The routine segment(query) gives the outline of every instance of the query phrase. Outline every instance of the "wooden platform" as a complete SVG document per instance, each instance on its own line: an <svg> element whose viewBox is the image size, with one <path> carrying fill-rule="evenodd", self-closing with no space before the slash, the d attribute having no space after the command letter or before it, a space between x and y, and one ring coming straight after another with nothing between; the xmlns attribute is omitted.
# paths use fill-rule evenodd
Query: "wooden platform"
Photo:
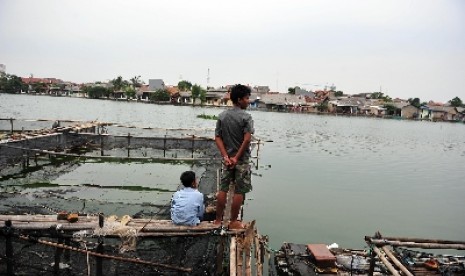
<svg viewBox="0 0 465 276"><path fill-rule="evenodd" d="M220 231L221 227L210 222L205 221L197 226L181 226L173 224L171 220L153 220L149 218L139 219L132 219L131 217L127 223L120 218L114 220L111 218L104 218L103 228L111 223L112 227L117 227L119 223L123 227L130 228L136 231L138 236L170 236L197 235L208 234L216 230ZM78 221L72 223L65 220L58 220L56 215L0 215L0 223L3 227L7 221L11 221L11 227L22 230L40 230L59 229L65 231L98 230L101 229L98 216L79 216ZM225 230L225 233L234 234L245 232L245 229L233 230ZM110 231L107 236L113 236Z"/></svg>

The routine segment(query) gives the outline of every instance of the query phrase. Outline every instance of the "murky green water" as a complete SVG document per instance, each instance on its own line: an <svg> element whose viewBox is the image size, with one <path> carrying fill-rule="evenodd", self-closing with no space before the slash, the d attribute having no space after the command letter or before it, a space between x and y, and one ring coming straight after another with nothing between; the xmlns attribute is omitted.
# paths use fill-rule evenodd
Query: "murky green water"
<svg viewBox="0 0 465 276"><path fill-rule="evenodd" d="M385 235L465 240L465 124L422 122L277 113L250 111L255 121L256 135L264 140L273 140L261 146L259 159L253 179L254 190L249 194L244 211L246 220L256 219L261 233L270 235L272 248L277 248L283 241L303 243L337 243L345 247L364 247L364 235L371 235L378 230ZM212 132L215 122L197 118L198 114L218 115L223 109L213 108L163 106L147 104L51 97L0 94L0 118L11 117L26 119L44 118L104 121L155 128L200 128ZM157 196L168 195L177 188L178 176L186 167L170 167L156 168L149 164L132 164L86 163L52 181L69 188L75 185L89 184L75 196L85 198L100 197L106 200L135 202L157 201ZM130 190L123 187L140 187L142 190ZM9 128L5 121L2 126Z"/></svg>

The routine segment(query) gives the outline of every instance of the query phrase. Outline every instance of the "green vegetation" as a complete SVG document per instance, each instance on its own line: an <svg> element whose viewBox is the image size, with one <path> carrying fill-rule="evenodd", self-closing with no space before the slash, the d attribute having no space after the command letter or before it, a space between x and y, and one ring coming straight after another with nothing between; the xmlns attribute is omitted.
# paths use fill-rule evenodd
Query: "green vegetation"
<svg viewBox="0 0 465 276"><path fill-rule="evenodd" d="M84 86L82 90L87 94L89 98L96 99L104 97L109 97L110 93L111 93L110 90L104 87L100 86L96 86L92 87L88 86Z"/></svg>
<svg viewBox="0 0 465 276"><path fill-rule="evenodd" d="M192 85L189 81L183 80L178 82L178 89L181 91L190 91L192 87Z"/></svg>
<svg viewBox="0 0 465 276"><path fill-rule="evenodd" d="M385 94L381 92L373 92L371 95L371 99L380 99L385 101L386 102L392 102L392 98L387 95L383 95Z"/></svg>
<svg viewBox="0 0 465 276"><path fill-rule="evenodd" d="M171 97L169 92L167 90L163 89L158 89L158 90L150 95L150 100L151 102L155 102L170 101Z"/></svg>
<svg viewBox="0 0 465 276"><path fill-rule="evenodd" d="M459 97L457 97L453 98L453 99L449 101L451 105L451 106L458 107L465 107L465 106L462 101Z"/></svg>
<svg viewBox="0 0 465 276"><path fill-rule="evenodd" d="M408 101L411 105L416 107L418 108L422 105L419 98L409 98Z"/></svg>
<svg viewBox="0 0 465 276"><path fill-rule="evenodd" d="M192 86L192 97L194 101L194 104L196 99L200 99L201 103L203 104L206 100L206 90L201 87L201 86L196 84Z"/></svg>
<svg viewBox="0 0 465 276"><path fill-rule="evenodd" d="M214 115L210 115L206 114L202 113L204 114L197 115L197 118L199 118L211 120L217 120L218 118L218 116Z"/></svg>
<svg viewBox="0 0 465 276"><path fill-rule="evenodd" d="M6 74L4 73L0 73L0 92L7 93L18 93L22 91L26 91L28 86L24 83L23 82L21 78L15 75Z"/></svg>
<svg viewBox="0 0 465 276"><path fill-rule="evenodd" d="M294 87L295 88L289 87L288 89L288 93L291 94L295 94L295 92L296 88Z"/></svg>
<svg viewBox="0 0 465 276"><path fill-rule="evenodd" d="M385 104L384 106L386 109L386 114L389 115L396 115L396 114L398 110L398 108L392 104L388 103L389 104Z"/></svg>
<svg viewBox="0 0 465 276"><path fill-rule="evenodd" d="M320 112L324 112L328 111L328 102L326 101L321 102L317 107L317 110Z"/></svg>

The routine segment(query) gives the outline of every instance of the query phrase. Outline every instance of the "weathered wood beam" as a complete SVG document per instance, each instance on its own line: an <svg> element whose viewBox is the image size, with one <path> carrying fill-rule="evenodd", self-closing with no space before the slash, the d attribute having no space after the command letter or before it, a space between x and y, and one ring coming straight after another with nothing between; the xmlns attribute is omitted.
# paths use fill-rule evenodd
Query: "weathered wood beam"
<svg viewBox="0 0 465 276"><path fill-rule="evenodd" d="M396 266L401 269L404 274L408 276L414 276L401 262L397 259L387 246L383 246L382 248L385 253Z"/></svg>
<svg viewBox="0 0 465 276"><path fill-rule="evenodd" d="M396 276L400 276L399 272L398 272L386 258L379 249L375 246L373 248L374 251L380 259L390 272L392 275Z"/></svg>

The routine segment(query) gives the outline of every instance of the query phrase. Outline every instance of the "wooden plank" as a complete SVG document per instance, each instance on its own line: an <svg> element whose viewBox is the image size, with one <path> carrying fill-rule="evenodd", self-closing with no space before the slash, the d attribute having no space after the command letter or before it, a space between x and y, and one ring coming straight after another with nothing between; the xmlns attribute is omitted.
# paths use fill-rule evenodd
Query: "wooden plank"
<svg viewBox="0 0 465 276"><path fill-rule="evenodd" d="M391 241L383 239L371 239L371 243L382 246L385 245L399 246L413 248L434 249L450 249L465 250L465 244L449 244L427 243L423 243L407 242Z"/></svg>
<svg viewBox="0 0 465 276"><path fill-rule="evenodd" d="M383 246L382 248L383 250L386 254L397 267L401 269L404 274L405 275L409 276L413 276L413 274L399 261L397 259L392 252L391 252L387 246Z"/></svg>
<svg viewBox="0 0 465 276"><path fill-rule="evenodd" d="M230 248L230 276L235 276L236 274L236 255L237 257L236 250L236 237L231 237Z"/></svg>
<svg viewBox="0 0 465 276"><path fill-rule="evenodd" d="M399 272L395 269L392 265L381 252L378 248L379 247L374 246L373 249L374 251L378 256L383 263L391 273L392 275L396 276L400 276Z"/></svg>

